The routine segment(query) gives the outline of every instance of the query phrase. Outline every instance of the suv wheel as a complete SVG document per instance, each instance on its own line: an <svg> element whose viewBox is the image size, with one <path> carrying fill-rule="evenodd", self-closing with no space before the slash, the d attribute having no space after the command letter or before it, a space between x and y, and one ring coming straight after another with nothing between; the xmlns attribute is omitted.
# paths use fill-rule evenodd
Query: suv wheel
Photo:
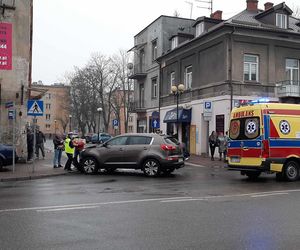
<svg viewBox="0 0 300 250"><path fill-rule="evenodd" d="M160 173L160 165L158 161L154 159L147 159L143 164L143 170L146 176L155 177L153 176L158 176Z"/></svg>
<svg viewBox="0 0 300 250"><path fill-rule="evenodd" d="M83 159L82 164L82 169L84 173L89 174L93 174L98 172L98 166L97 166L98 164L95 158L91 157L86 157L88 158Z"/></svg>

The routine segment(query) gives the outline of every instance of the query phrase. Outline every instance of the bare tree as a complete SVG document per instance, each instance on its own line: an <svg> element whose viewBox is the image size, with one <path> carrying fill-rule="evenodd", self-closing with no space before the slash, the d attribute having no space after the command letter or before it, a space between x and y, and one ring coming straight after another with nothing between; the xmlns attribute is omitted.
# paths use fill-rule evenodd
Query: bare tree
<svg viewBox="0 0 300 250"><path fill-rule="evenodd" d="M297 18L300 18L300 7L298 6L297 6L293 8L293 16Z"/></svg>
<svg viewBox="0 0 300 250"><path fill-rule="evenodd" d="M175 10L173 14L174 17L180 17L180 12L179 14L178 10Z"/></svg>

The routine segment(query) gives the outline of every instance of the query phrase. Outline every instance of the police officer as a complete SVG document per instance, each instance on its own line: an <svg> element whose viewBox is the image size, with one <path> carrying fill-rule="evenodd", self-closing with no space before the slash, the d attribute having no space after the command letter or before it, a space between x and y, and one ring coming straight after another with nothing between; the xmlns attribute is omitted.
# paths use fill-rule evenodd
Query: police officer
<svg viewBox="0 0 300 250"><path fill-rule="evenodd" d="M72 171L71 166L71 165L73 161L73 157L75 149L73 142L73 138L74 140L72 133L69 133L66 138L64 143L66 155L67 155L68 159L65 165L64 170Z"/></svg>

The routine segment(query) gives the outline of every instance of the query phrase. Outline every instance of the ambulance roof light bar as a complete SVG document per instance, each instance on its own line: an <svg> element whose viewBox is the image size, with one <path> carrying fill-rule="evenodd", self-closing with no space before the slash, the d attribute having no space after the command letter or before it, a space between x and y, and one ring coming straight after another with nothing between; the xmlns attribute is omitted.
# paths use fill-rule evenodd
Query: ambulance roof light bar
<svg viewBox="0 0 300 250"><path fill-rule="evenodd" d="M261 99L251 100L253 101L244 102L239 104L238 107L252 105L262 103L268 103L271 101L267 98L259 98Z"/></svg>

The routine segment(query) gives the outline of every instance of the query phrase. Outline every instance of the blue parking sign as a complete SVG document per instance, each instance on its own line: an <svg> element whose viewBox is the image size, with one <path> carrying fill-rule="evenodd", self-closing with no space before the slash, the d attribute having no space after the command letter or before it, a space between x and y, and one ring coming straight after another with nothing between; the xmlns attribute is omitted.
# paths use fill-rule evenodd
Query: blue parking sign
<svg viewBox="0 0 300 250"><path fill-rule="evenodd" d="M118 127L119 126L119 122L118 119L114 119L112 123L113 125L113 127Z"/></svg>

